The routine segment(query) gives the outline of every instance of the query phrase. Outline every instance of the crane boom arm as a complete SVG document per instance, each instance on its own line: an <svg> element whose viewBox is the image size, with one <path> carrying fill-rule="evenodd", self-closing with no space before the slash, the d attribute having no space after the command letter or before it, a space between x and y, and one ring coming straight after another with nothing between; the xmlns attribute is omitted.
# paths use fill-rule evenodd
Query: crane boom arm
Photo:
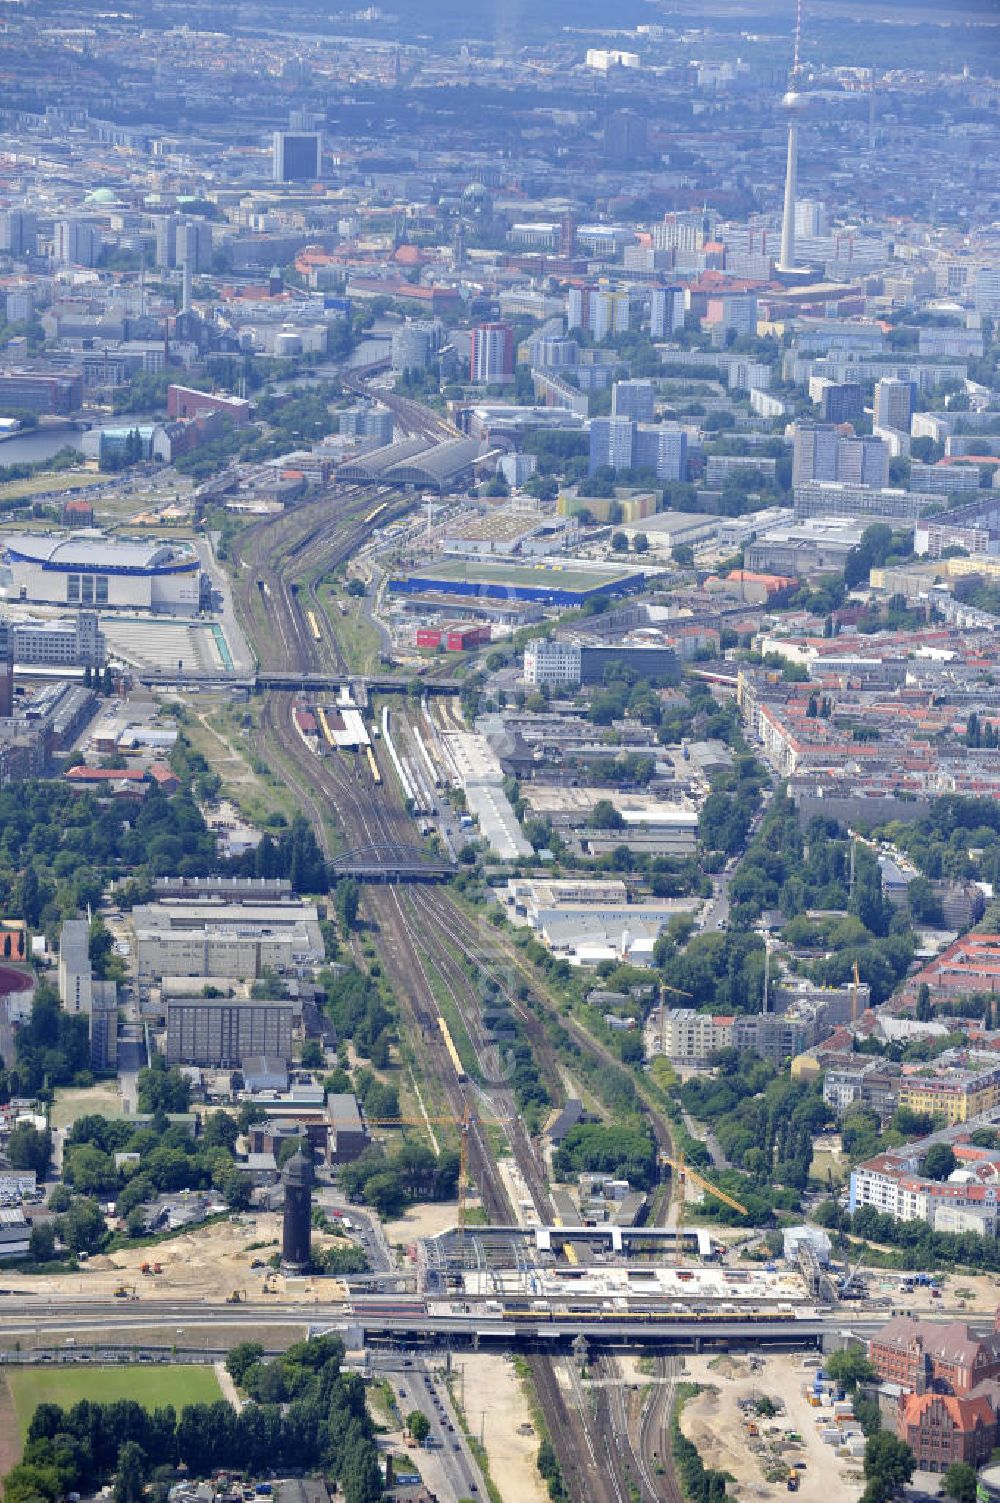
<svg viewBox="0 0 1000 1503"><path fill-rule="evenodd" d="M744 1205L724 1191L714 1185L685 1163L667 1156L665 1160L674 1170L684 1177L689 1178L701 1188L742 1215L749 1215L748 1210Z"/></svg>

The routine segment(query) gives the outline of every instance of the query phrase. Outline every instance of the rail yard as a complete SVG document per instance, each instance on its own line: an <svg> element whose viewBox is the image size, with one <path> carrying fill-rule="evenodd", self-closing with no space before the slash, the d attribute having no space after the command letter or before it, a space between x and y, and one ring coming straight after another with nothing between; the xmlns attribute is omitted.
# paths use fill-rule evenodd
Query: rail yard
<svg viewBox="0 0 1000 1503"><path fill-rule="evenodd" d="M461 1127L464 1161L489 1222L503 1224L526 1212L538 1223L552 1224L554 1217L546 1174L506 1081L496 1078L496 1058L482 1027L481 999L469 978L470 961L491 979L519 1018L543 1073L558 1087L561 1073L542 1021L519 997L518 978L504 957L470 932L466 912L447 888L396 884L369 888L365 902L387 973L407 1011L422 1068ZM313 823L326 855L336 860L346 849L355 868L369 861L416 878L434 865L407 805L418 815L433 801L434 766L426 749L403 761L393 741L391 709L383 708L378 747L344 750L330 729L329 702L308 706L299 693L267 692L261 714L261 732ZM338 676L352 706L350 679L336 636L337 621L323 606L317 583L360 548L372 530L404 509L405 499L355 488L247 529L234 547L237 608L257 651L261 670ZM485 1308L472 1315L416 1312L414 1331L429 1323L454 1332L471 1324L542 1347L528 1356L532 1377L571 1494L602 1503L625 1503L627 1483L619 1460L607 1471L588 1463L589 1425L571 1401L549 1354L564 1328L573 1338L583 1328L620 1333L649 1332L657 1317L643 1310L626 1311L617 1321L574 1310L561 1300L558 1312ZM438 1000L444 995L459 1020L487 1086L485 1104L471 1084ZM509 1176L501 1172L489 1134L499 1130L530 1205L514 1207ZM670 1152L669 1125L653 1111L650 1119L662 1151ZM602 1052L585 1031L566 1021L579 1046ZM302 710L314 710L317 732L303 731ZM665 1197L656 1206L661 1225L670 1213ZM664 1311L664 1322L676 1326L676 1317ZM490 1131L481 1117L488 1108Z"/></svg>

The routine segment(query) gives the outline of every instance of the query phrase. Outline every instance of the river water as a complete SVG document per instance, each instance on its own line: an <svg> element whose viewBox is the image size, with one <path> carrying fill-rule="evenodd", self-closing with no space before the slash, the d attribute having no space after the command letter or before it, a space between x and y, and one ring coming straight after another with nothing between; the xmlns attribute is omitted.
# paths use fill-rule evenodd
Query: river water
<svg viewBox="0 0 1000 1503"><path fill-rule="evenodd" d="M82 453L82 432L71 428L55 430L33 430L11 439L0 442L0 466L12 465L16 463L33 462L49 459L64 447L71 447Z"/></svg>

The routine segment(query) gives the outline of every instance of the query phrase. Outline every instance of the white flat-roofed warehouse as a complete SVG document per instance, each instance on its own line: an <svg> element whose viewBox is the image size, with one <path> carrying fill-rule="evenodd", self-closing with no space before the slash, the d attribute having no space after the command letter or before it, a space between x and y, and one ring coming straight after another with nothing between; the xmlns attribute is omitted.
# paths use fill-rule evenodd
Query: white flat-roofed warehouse
<svg viewBox="0 0 1000 1503"><path fill-rule="evenodd" d="M199 557L189 544L179 542L123 541L95 532L71 534L9 534L2 540L10 572L9 597L26 601L92 609L136 609L173 614L197 614L202 602L202 572Z"/></svg>
<svg viewBox="0 0 1000 1503"><path fill-rule="evenodd" d="M315 905L291 902L279 904L227 904L208 901L178 901L136 907L133 911L141 979L191 976L254 979L266 970L287 974L316 964L323 958L324 948ZM260 1049L249 1052L269 1053L274 1051Z"/></svg>
<svg viewBox="0 0 1000 1503"><path fill-rule="evenodd" d="M650 964L656 940L670 919L678 914L696 915L702 906L701 898L659 899L630 903L625 883L617 879L585 879L562 881L543 879L510 879L506 886L494 890L514 925L525 924L534 929L551 951L575 965L595 965L603 960L628 959L637 965Z"/></svg>
<svg viewBox="0 0 1000 1503"><path fill-rule="evenodd" d="M609 836L619 836L617 844L625 843L631 833L659 837L661 843L668 846L671 854L684 855L690 853L697 842L698 810L687 802L667 801L648 794L621 791L602 787L575 787L529 782L522 787L522 797L534 816L549 819L558 830L580 829L593 834L592 817L597 802L609 802L622 818L622 825L609 831Z"/></svg>

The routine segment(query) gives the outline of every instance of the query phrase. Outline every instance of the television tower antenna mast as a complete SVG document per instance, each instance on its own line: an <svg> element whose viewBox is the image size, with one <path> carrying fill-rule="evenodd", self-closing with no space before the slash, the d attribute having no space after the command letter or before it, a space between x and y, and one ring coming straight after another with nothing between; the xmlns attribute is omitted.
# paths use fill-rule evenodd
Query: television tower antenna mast
<svg viewBox="0 0 1000 1503"><path fill-rule="evenodd" d="M798 87L801 71L801 37L803 0L797 0L793 59L788 88L782 100L782 108L787 116L788 124L786 174L783 210L780 257L777 270L781 272L794 274L797 270L795 244L795 211L797 192L798 125L804 102Z"/></svg>

